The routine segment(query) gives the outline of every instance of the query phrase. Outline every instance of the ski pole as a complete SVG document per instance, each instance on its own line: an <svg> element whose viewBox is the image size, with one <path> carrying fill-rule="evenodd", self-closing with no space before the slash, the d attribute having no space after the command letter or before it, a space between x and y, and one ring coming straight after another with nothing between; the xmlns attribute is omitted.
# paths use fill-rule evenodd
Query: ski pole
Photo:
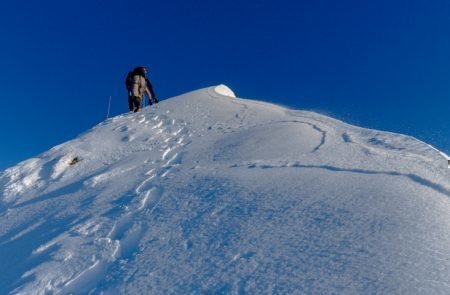
<svg viewBox="0 0 450 295"><path fill-rule="evenodd" d="M107 119L108 119L110 114L111 100L112 97L110 95L109 100L107 114Z"/></svg>

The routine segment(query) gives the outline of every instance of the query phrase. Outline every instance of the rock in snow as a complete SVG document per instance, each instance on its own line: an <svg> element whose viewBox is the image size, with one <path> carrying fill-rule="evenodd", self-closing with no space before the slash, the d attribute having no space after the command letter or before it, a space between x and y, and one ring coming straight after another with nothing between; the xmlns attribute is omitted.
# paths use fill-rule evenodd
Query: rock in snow
<svg viewBox="0 0 450 295"><path fill-rule="evenodd" d="M428 145L408 136L356 127L316 113L292 110L263 102L236 98L228 87L222 85L185 94L146 108L139 113L125 114L109 119L76 138L0 173L0 294L173 294L177 293L286 294L415 294L450 294L450 182L446 156Z"/></svg>

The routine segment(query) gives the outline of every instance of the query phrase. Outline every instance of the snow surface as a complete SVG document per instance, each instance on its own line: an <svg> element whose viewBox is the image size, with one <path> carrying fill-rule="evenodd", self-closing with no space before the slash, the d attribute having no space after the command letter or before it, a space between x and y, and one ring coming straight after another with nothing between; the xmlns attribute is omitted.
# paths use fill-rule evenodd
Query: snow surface
<svg viewBox="0 0 450 295"><path fill-rule="evenodd" d="M222 84L214 88L214 91L218 94L225 96L231 97L232 98L236 98L236 96L232 90L225 85Z"/></svg>
<svg viewBox="0 0 450 295"><path fill-rule="evenodd" d="M229 88L220 86L196 91L163 101L136 114L130 113L111 118L76 138L2 172L0 176L0 294L172 294L176 293L289 294L373 294L450 294L450 186L447 156L428 145L408 136L355 127L316 113L297 111L258 101L234 98ZM80 163L68 165L76 156Z"/></svg>

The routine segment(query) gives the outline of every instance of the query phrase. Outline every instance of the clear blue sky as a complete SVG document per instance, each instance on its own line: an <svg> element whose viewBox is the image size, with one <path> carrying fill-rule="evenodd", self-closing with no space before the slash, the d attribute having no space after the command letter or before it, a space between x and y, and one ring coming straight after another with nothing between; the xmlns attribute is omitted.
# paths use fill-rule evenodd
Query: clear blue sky
<svg viewBox="0 0 450 295"><path fill-rule="evenodd" d="M73 138L104 119L109 95L113 96L112 114L127 112L126 94L123 81L128 70L135 65L148 65L158 98L163 99L196 89L221 83L229 85L238 95L320 112L360 126L409 134L432 144L446 152L450 150L450 1L388 1L384 0L370 1L292 1L239 1L235 0L219 1L202 0L190 1L94 1L44 1L1 1L0 6L0 122L1 126L0 170L47 150L53 146Z"/></svg>

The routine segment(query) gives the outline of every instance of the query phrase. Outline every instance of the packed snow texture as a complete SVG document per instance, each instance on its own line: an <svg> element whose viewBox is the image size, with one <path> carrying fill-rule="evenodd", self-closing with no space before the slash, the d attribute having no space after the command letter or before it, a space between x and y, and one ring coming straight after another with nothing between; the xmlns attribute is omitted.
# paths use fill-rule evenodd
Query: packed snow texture
<svg viewBox="0 0 450 295"><path fill-rule="evenodd" d="M266 294L450 294L450 184L446 156L426 144L408 136L355 127L316 113L292 110L258 101L235 98L233 93L226 85L200 90L167 100L136 113L130 113L111 118L76 138L0 173L0 294L171 294L175 293ZM69 165L76 156L80 162Z"/></svg>

